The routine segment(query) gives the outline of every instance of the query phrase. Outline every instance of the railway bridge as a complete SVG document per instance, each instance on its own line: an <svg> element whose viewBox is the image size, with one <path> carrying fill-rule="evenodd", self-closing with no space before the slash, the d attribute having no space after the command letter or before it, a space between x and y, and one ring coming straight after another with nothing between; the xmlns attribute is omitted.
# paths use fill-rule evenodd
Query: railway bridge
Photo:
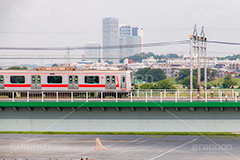
<svg viewBox="0 0 240 160"><path fill-rule="evenodd" d="M118 96L119 93L101 93L100 97L94 93L64 92L44 92L38 93L30 91L8 92L4 91L0 92L0 131L64 131L121 132L240 132L240 111L239 113L240 103L239 94L240 90L218 90L202 92L200 96L194 91L190 100L189 90L139 90L135 92L132 92L125 96Z"/></svg>

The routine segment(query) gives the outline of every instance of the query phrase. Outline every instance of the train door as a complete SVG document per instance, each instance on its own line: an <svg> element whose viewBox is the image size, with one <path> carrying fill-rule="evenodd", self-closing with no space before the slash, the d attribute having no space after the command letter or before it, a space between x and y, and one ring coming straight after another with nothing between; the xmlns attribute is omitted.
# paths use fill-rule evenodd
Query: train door
<svg viewBox="0 0 240 160"><path fill-rule="evenodd" d="M68 78L68 89L78 89L79 87L78 80L78 76L74 75L76 76L70 75Z"/></svg>
<svg viewBox="0 0 240 160"><path fill-rule="evenodd" d="M32 75L31 78L31 89L41 89L41 76L39 75Z"/></svg>
<svg viewBox="0 0 240 160"><path fill-rule="evenodd" d="M125 89L126 87L126 76L124 75L122 76L121 77L121 88Z"/></svg>
<svg viewBox="0 0 240 160"><path fill-rule="evenodd" d="M2 75L0 75L0 89L4 89L4 76Z"/></svg>
<svg viewBox="0 0 240 160"><path fill-rule="evenodd" d="M116 76L114 76L110 75L112 76L108 75L106 77L105 89L116 89Z"/></svg>
<svg viewBox="0 0 240 160"><path fill-rule="evenodd" d="M116 76L111 76L111 85L110 89L116 89Z"/></svg>
<svg viewBox="0 0 240 160"><path fill-rule="evenodd" d="M105 89L110 89L111 85L111 80L110 76L106 76Z"/></svg>

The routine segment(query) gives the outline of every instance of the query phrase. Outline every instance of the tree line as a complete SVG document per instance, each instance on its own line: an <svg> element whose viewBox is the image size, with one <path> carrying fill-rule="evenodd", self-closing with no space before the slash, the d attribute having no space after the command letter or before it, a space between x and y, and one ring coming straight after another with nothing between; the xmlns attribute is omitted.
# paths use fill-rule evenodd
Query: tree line
<svg viewBox="0 0 240 160"><path fill-rule="evenodd" d="M173 84L173 83L166 79L167 77L162 69L157 69L146 68L142 69L139 69L135 74L135 79L140 79L146 83L139 86L136 86L136 89L176 89ZM175 79L177 83L182 84L184 88L190 88L190 69L181 69L179 73L178 77ZM224 78L224 82L222 83L222 87L225 88L235 88L233 87L237 85L237 82L233 81L231 75L229 74ZM217 76L217 71L213 69L207 69L207 81L213 81ZM197 69L196 69L194 70L193 71L193 88L197 90ZM204 70L202 67L201 72L201 74L200 79L202 83L204 80ZM211 87L212 87L210 83L207 84L207 89L211 89Z"/></svg>

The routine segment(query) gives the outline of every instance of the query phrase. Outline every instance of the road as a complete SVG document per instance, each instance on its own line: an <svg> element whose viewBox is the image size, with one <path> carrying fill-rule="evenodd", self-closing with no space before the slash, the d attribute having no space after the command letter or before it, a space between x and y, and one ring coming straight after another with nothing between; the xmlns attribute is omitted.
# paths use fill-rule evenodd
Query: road
<svg viewBox="0 0 240 160"><path fill-rule="evenodd" d="M222 136L207 136L209 137L201 136L161 136L127 135L48 135L14 134L0 134L0 160L4 159L7 160L40 160L38 159L47 160L76 160L82 158L87 158L95 160L158 160L162 159L167 160L220 160L235 160L240 159L240 139L236 137ZM99 137L103 145L108 150L95 150L95 137Z"/></svg>

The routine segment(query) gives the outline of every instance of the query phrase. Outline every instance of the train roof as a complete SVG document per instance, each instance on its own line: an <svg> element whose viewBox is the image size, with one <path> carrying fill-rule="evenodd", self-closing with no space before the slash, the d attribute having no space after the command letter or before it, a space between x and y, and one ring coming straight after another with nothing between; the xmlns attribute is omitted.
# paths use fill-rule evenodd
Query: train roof
<svg viewBox="0 0 240 160"><path fill-rule="evenodd" d="M53 73L72 73L70 72L75 73L114 73L112 72L119 73L124 73L129 72L129 73L132 71L126 70L72 70L62 71L56 70L58 71L54 70L47 71L43 70L0 70L0 73L50 73L48 72Z"/></svg>

